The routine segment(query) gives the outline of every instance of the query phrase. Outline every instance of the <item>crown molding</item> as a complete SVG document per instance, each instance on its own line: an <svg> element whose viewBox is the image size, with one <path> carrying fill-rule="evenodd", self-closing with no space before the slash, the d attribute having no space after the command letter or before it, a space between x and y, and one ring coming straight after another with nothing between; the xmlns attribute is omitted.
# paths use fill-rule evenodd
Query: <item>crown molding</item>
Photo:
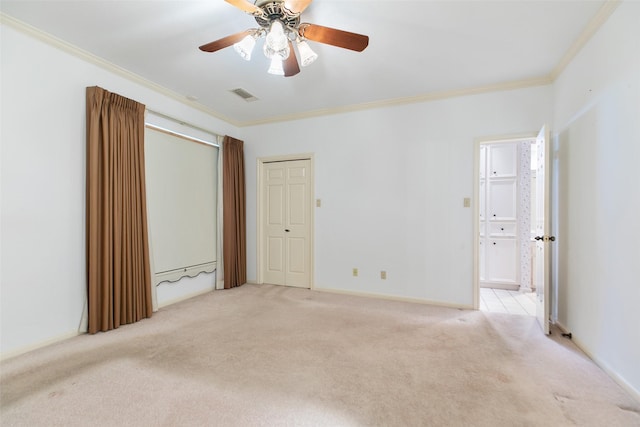
<svg viewBox="0 0 640 427"><path fill-rule="evenodd" d="M606 0L596 14L587 24L580 34L565 53L559 62L547 76L464 89L430 93L409 97L405 97L327 109L322 109L268 118L259 120L242 122L238 124L239 128L287 121L291 121L322 116L346 113L378 108L403 105L414 103L425 102L492 92L504 91L551 84L553 83L591 38L603 25L623 0Z"/></svg>
<svg viewBox="0 0 640 427"><path fill-rule="evenodd" d="M549 75L552 82L556 80L557 78L587 43L591 38L604 24L615 10L622 2L622 0L607 0L601 7L593 18L588 23L577 38L565 53L559 62Z"/></svg>
<svg viewBox="0 0 640 427"><path fill-rule="evenodd" d="M237 127L247 127L333 115L379 108L390 107L493 92L505 91L552 84L564 70L591 38L602 26L623 0L606 0L602 6L565 53L559 62L549 74L544 76L521 80L494 84L478 87L428 93L414 96L397 98L343 106L334 108L320 109L256 120L238 121L222 115L216 111L197 102L190 101L186 97L116 65L1 12L0 17L1 22L73 55L118 75L162 94L179 102Z"/></svg>
<svg viewBox="0 0 640 427"><path fill-rule="evenodd" d="M429 93L408 97L396 98L365 103L348 105L334 108L321 109L287 115L272 117L260 120L242 122L237 126L244 127L261 125L279 122L290 121L329 115L339 114L386 107L390 107L460 97L501 91L505 91L552 84L552 80L547 76L489 85L479 87Z"/></svg>
<svg viewBox="0 0 640 427"><path fill-rule="evenodd" d="M83 60L98 66L110 72L168 97L183 104L207 114L235 126L239 126L239 123L199 103L188 100L186 97L165 87L144 78L136 74L69 43L0 11L0 23L5 24L21 32Z"/></svg>

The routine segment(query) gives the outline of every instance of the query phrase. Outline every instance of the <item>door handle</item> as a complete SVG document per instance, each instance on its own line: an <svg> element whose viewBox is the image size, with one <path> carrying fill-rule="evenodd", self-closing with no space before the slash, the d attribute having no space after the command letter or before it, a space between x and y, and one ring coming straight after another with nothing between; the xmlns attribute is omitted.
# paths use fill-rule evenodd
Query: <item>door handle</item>
<svg viewBox="0 0 640 427"><path fill-rule="evenodd" d="M545 236L536 236L534 239L538 241L540 240L547 241L552 241L552 242L556 240L555 236L550 236L545 238Z"/></svg>
<svg viewBox="0 0 640 427"><path fill-rule="evenodd" d="M538 241L543 240L543 236L536 236L534 239Z"/></svg>
<svg viewBox="0 0 640 427"><path fill-rule="evenodd" d="M285 232L290 232L290 230L289 229L285 229Z"/></svg>

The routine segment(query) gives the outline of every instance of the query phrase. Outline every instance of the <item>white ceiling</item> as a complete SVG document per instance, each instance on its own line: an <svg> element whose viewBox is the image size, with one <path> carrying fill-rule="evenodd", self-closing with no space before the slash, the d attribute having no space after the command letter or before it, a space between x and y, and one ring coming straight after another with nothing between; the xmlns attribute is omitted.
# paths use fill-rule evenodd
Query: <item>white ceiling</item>
<svg viewBox="0 0 640 427"><path fill-rule="evenodd" d="M302 21L368 35L370 39L368 48L362 53L310 42L320 59L292 78L267 74L268 61L257 49L251 62L244 61L230 47L215 53L202 53L197 46L257 26L254 18L222 0L189 1L97 0L58 1L1 0L2 12L80 48L185 97L197 97L197 102L218 116L238 125L282 119L291 116L354 108L367 104L379 104L409 97L428 97L436 94L539 79L549 79L581 37L605 2L592 0L485 1L315 0L302 15ZM236 88L244 88L260 100L249 104L228 91Z"/></svg>

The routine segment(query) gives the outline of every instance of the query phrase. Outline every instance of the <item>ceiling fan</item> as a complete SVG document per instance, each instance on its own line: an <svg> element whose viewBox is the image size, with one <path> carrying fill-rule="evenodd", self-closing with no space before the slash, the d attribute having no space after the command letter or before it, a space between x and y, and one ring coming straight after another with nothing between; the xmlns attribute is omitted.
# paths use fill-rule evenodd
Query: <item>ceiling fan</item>
<svg viewBox="0 0 640 427"><path fill-rule="evenodd" d="M268 73L289 77L298 74L300 70L293 43L296 43L301 65L306 66L312 63L318 57L305 40L308 40L361 52L368 46L369 40L368 36L308 23L300 23L300 14L308 7L312 0L256 0L255 4L247 0L224 0L246 13L253 15L259 27L246 30L200 46L199 49L206 52L214 52L233 45L237 53L246 60L250 60L257 39L265 38L263 49L264 55L272 61Z"/></svg>

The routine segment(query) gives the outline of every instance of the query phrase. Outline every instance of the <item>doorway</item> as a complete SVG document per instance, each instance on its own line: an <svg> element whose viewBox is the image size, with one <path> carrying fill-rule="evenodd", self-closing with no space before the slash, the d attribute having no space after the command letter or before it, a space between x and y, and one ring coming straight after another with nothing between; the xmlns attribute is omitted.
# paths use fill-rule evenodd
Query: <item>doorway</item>
<svg viewBox="0 0 640 427"><path fill-rule="evenodd" d="M536 300L533 273L535 251L532 247L535 218L535 194L536 136L532 135L516 138L478 141L477 145L475 186L477 190L476 231L476 307L483 311L536 316Z"/></svg>
<svg viewBox="0 0 640 427"><path fill-rule="evenodd" d="M313 155L296 155L258 159L258 204L257 215L258 228L257 232L258 256L258 283L262 283L307 288L312 288L313 262Z"/></svg>

